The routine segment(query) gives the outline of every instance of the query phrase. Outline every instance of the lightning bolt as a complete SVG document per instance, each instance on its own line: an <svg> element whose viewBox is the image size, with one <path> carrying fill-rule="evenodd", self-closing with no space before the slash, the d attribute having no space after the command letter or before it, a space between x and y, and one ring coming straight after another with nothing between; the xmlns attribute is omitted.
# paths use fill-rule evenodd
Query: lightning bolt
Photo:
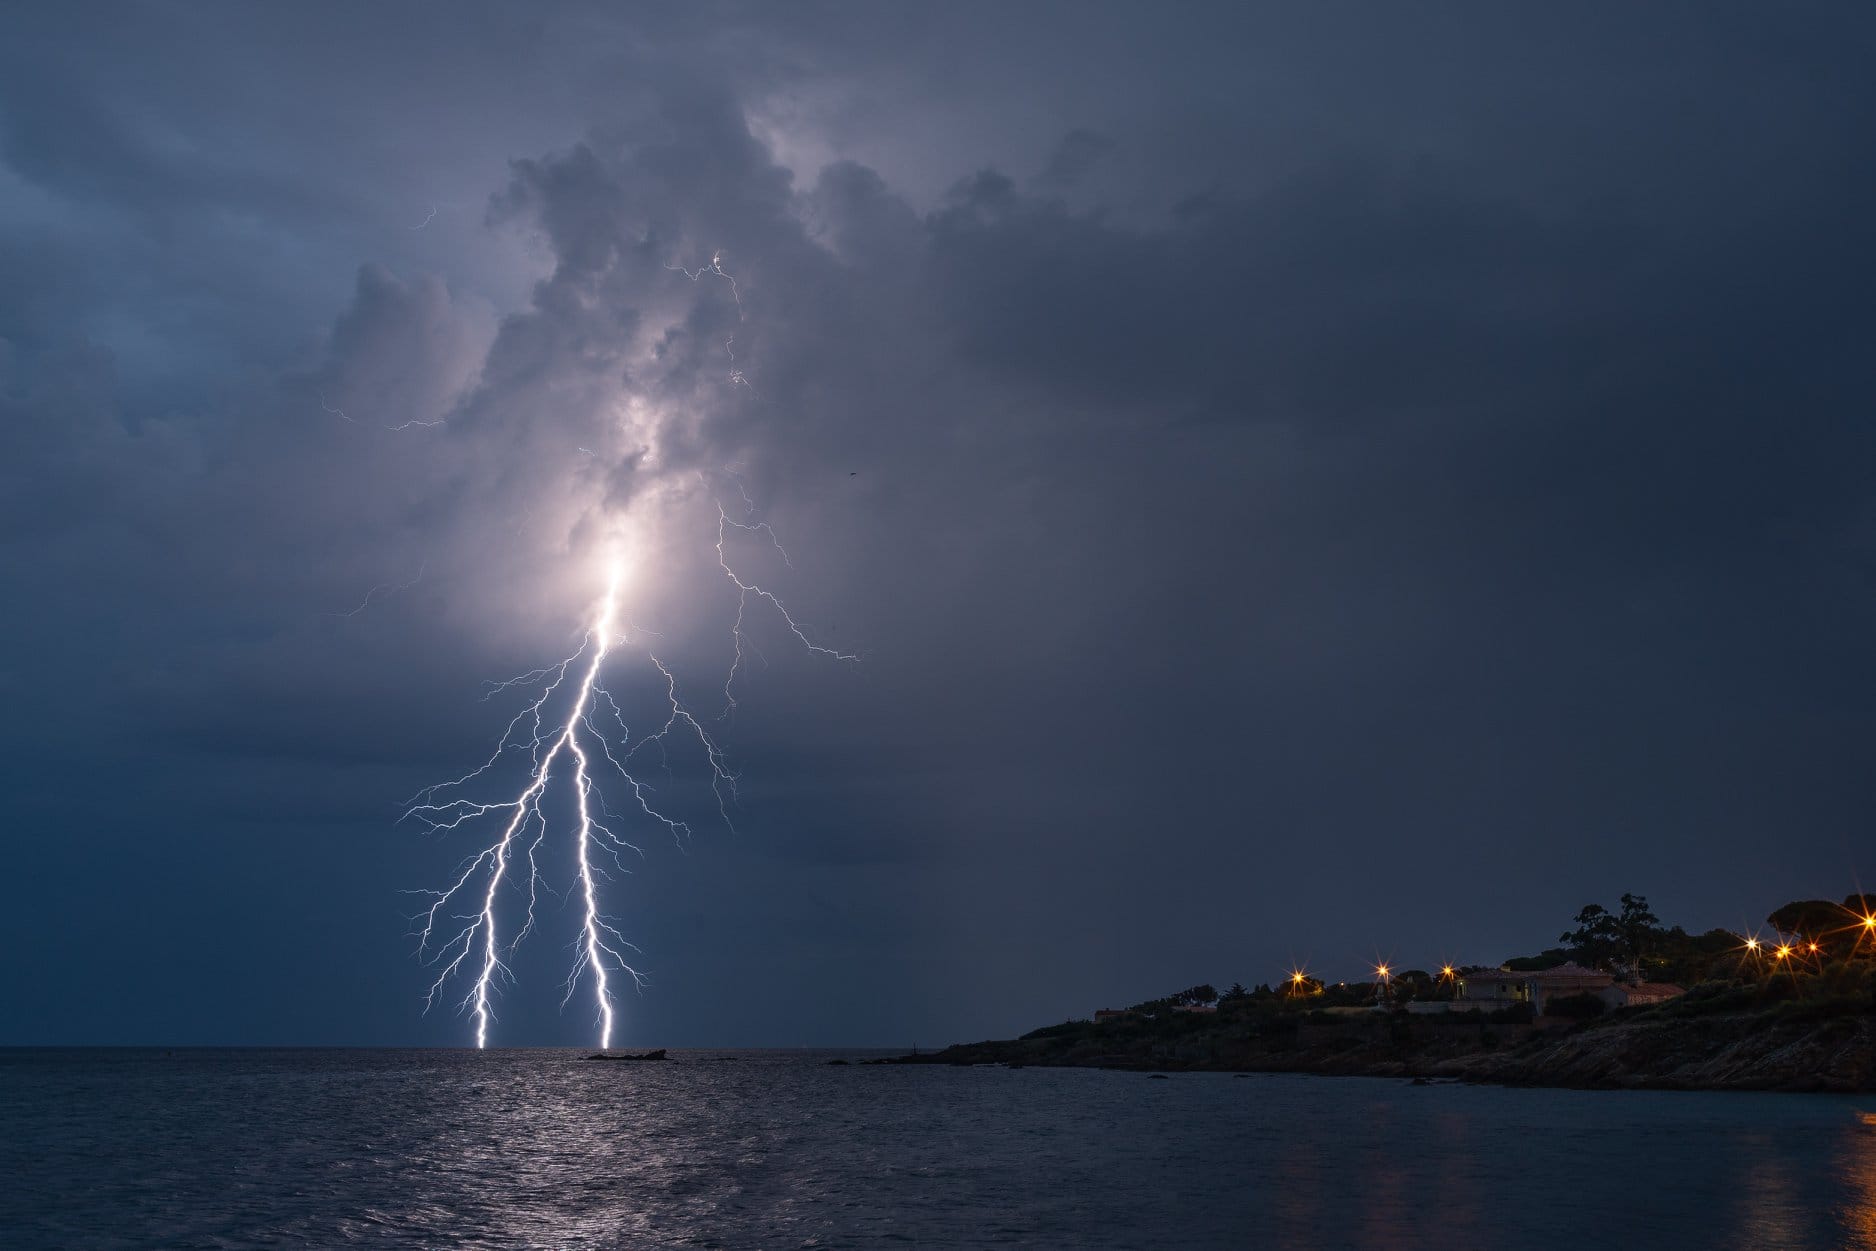
<svg viewBox="0 0 1876 1251"><path fill-rule="evenodd" d="M699 282L705 274L709 274L725 279L729 284L739 321L743 319L744 312L736 279L722 268L722 250L714 251L708 264L694 269L689 269L678 263L666 263L665 268L669 271L682 274L694 283ZM732 386L740 385L754 391L753 385L747 377L745 371L738 366L733 348L734 335L724 340L724 349L731 365L726 378Z"/></svg>
<svg viewBox="0 0 1876 1251"><path fill-rule="evenodd" d="M719 567L738 593L737 609L732 630L734 657L723 688L727 716L739 706L733 690L740 675L750 647L744 630L751 601L766 602L773 608L786 628L809 653L846 663L858 662L858 655L815 643L774 593L739 574L731 564L726 552L728 533L732 529L746 533L762 535L791 569L794 563L768 523L733 520L719 500L716 551Z"/></svg>
<svg viewBox="0 0 1876 1251"><path fill-rule="evenodd" d="M754 386L748 379L744 370L739 367L733 349L735 337L731 336L724 340L724 349L729 360L731 367L727 376L729 382L732 386L741 385L756 394Z"/></svg>
<svg viewBox="0 0 1876 1251"><path fill-rule="evenodd" d="M693 270L676 263L666 263L665 268L670 271L682 273L694 283L700 281L705 274L711 274L728 281L734 302L740 319L744 311L740 301L739 289L735 278L722 268L722 249L714 251L708 264Z"/></svg>
<svg viewBox="0 0 1876 1251"><path fill-rule="evenodd" d="M404 582L395 584L377 584L370 587L358 604L348 612L328 614L349 619L355 617L364 611L381 592L387 598L409 589L421 582L427 569L427 558L421 565L416 577Z"/></svg>
<svg viewBox="0 0 1876 1251"><path fill-rule="evenodd" d="M447 425L447 419L441 418L427 420L412 418L396 425L382 426L386 431L399 432L416 428L431 428ZM327 402L323 392L319 392L320 408L329 415L334 416L353 424L357 424L357 419L347 414L343 409L331 406Z"/></svg>
<svg viewBox="0 0 1876 1251"><path fill-rule="evenodd" d="M452 830L492 815L500 825L499 837L472 858L451 887L434 893L419 935L419 951L431 949L450 901L466 894L479 896L479 905L461 930L440 948L441 969L425 1000L428 1008L450 979L471 965L475 970L463 1005L472 1015L478 1047L486 1047L496 984L508 972L505 958L533 928L540 875L536 854L548 832L541 804L560 767L570 766L568 780L578 808L573 835L583 913L574 967L568 977L566 1003L583 976L591 974L601 1047L609 1047L615 1019L612 972L643 982L622 951L632 946L600 911L597 855L638 851L600 818L607 814L595 783L594 750L624 778L646 814L678 833L686 828L652 808L645 786L625 770L594 722L602 701L624 728L616 703L600 683L601 671L616 640L618 577L615 569L591 627L577 652L556 664L492 686L488 695L533 682L542 683L538 696L510 721L492 756L473 772L419 793L405 814L439 831ZM485 803L459 793L489 773L509 751L518 747L529 753L529 782L512 798ZM528 863L526 918L505 949L499 937L498 896L519 851ZM573 688L563 716L549 725L546 706L570 680ZM714 743L697 727L712 762L722 759Z"/></svg>
<svg viewBox="0 0 1876 1251"><path fill-rule="evenodd" d="M322 391L319 396L320 405L323 411L329 415L336 416L351 423L354 419L349 416L341 409L330 406L326 401Z"/></svg>
<svg viewBox="0 0 1876 1251"><path fill-rule="evenodd" d="M738 781L719 742L681 694L675 671L647 646L642 655L662 681L666 710L659 728L634 735L623 710L601 679L619 646L651 631L619 629L620 561L615 560L589 626L574 652L557 662L504 681L487 683L484 701L517 689L533 692L480 766L457 778L427 787L409 800L404 815L440 835L478 829L487 841L461 864L452 883L423 893L429 904L411 920L419 957L437 970L424 999L427 1012L451 985L467 984L458 1007L472 1018L477 1048L487 1047L498 989L512 976L508 962L534 926L543 877L540 853L552 833L543 801L558 787L571 792L574 890L582 914L561 1006L565 1008L584 982L591 985L600 1048L609 1049L617 1018L615 980L642 988L646 980L626 955L636 949L601 909L607 863L626 872L625 854L643 854L615 828L623 819L607 806L606 787L629 799L634 818L652 822L682 844L691 837L690 825L665 811L639 771L641 758L653 760L670 776L670 745L680 739L701 749L720 819L732 831ZM736 613L730 631L734 655L722 687L722 722L737 708L736 683L753 648L746 631L751 611L767 604L793 639L811 655L851 665L860 656L818 643L770 587L739 572L729 552L732 533L760 538L793 570L792 559L769 522L755 519L756 510L736 471L724 470L743 502L740 520L701 482L717 506L716 555L719 568L736 593ZM665 266L698 283L707 273L726 280L741 319L740 291L717 250L706 267ZM510 763L525 755L528 771L518 790L487 797ZM504 889L523 895L527 904L511 937L501 929ZM732 336L724 341L733 384L751 386L737 365Z"/></svg>
<svg viewBox="0 0 1876 1251"><path fill-rule="evenodd" d="M615 977L646 984L626 953L637 950L604 913L600 899L606 861L625 872L624 853L642 853L613 826L621 819L607 807L601 777L622 785L638 815L660 826L681 844L691 837L690 826L657 806L655 790L636 771L641 754L654 752L668 775L671 740L679 737L701 747L721 820L732 830L738 780L720 743L682 697L674 670L647 647L643 655L662 680L667 714L658 729L634 737L620 705L601 680L614 650L631 636L618 626L619 574L616 565L579 648L557 663L488 685L484 700L515 689L534 690L533 697L508 723L491 754L481 765L458 778L427 787L411 799L403 816L438 834L484 825L495 830L492 840L467 859L447 888L425 892L430 903L413 921L419 955L438 969L424 999L427 1012L454 980L468 981L460 1006L472 1018L477 1048L487 1047L497 990L510 976L508 960L533 929L543 877L538 855L550 832L542 802L561 778L575 801L572 837L581 920L562 1006L570 1002L582 981L590 981L601 1049L609 1049L616 1022ZM774 592L737 572L726 549L731 530L762 536L792 569L792 562L769 523L734 519L718 501L718 565L738 594L733 634L735 656L724 688L725 716L736 706L734 683L746 659L746 618L752 606L766 602L809 654L854 663L859 656L817 644ZM476 798L507 759L521 753L527 757L528 777L517 793L492 799ZM503 888L511 883L525 892L526 910L512 937L502 939L500 905ZM456 914L463 900L474 910Z"/></svg>

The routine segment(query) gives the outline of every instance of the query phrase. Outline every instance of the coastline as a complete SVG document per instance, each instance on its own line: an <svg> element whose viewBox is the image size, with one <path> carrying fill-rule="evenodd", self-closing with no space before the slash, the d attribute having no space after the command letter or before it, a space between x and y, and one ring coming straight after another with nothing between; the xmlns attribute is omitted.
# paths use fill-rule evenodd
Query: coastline
<svg viewBox="0 0 1876 1251"><path fill-rule="evenodd" d="M1589 1089L1745 1090L1836 1093L1876 1093L1876 1016L1868 1013L1805 1014L1758 1012L1680 1017L1643 1009L1590 1023L1514 1025L1457 1022L1375 1013L1356 1018L1130 1022L1055 1026L1015 1039L953 1045L937 1052L886 1058L871 1063L1085 1067L1140 1071L1287 1072Z"/></svg>

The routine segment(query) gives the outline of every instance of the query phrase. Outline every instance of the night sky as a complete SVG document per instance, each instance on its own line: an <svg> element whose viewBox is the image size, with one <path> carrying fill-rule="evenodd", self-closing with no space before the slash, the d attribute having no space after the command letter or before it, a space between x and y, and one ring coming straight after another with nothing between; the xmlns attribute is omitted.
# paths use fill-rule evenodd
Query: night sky
<svg viewBox="0 0 1876 1251"><path fill-rule="evenodd" d="M1876 22L1859 6L1052 5L14 4L0 29L0 760L0 1043L463 1043L451 1002L427 1014L408 917L479 843L397 820L413 791L476 766L519 705L487 686L578 648L599 588L600 536L634 535L625 606L717 731L743 782L733 832L717 820L694 752L655 779L694 834L632 827L643 854L606 891L650 986L621 1000L624 1045L925 1045L1010 1033L1198 982L1275 981L1293 962L1352 979L1379 955L1409 967L1498 960L1551 944L1581 904L1636 890L1689 929L1756 924L1776 904L1876 883L1876 435L1868 399L1876 379ZM862 654L855 666L810 654L758 610L735 716L717 722L736 602L715 566L715 507L741 490L792 555L738 549L820 642ZM546 895L492 1041L589 1043L590 1004L560 1005L575 912ZM622 648L609 683L636 720L662 692L640 649Z"/></svg>

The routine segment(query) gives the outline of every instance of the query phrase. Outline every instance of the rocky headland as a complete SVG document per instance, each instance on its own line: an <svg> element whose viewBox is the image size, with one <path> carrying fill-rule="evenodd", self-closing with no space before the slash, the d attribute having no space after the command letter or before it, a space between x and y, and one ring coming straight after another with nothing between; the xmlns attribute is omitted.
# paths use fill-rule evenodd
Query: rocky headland
<svg viewBox="0 0 1876 1251"><path fill-rule="evenodd" d="M1851 1001L1740 1003L1738 995L1716 994L1681 1004L1625 1011L1588 1022L1506 1023L1462 1014L1423 1016L1381 1012L1331 1013L1272 1010L1067 1023L1038 1030L1019 1039L956 1045L938 1052L895 1058L884 1063L1094 1067L1147 1071L1297 1072L1566 1087L1876 1092L1876 1010L1864 995Z"/></svg>

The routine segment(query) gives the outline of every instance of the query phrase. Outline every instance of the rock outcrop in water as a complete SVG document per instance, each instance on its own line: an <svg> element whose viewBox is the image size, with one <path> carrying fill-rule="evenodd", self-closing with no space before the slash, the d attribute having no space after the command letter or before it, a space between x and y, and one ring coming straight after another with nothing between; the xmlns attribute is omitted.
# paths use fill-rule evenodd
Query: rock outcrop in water
<svg viewBox="0 0 1876 1251"><path fill-rule="evenodd" d="M649 1061L665 1061L669 1059L665 1049L658 1049L650 1052L635 1054L621 1054L595 1053L586 1057L587 1060L640 1062Z"/></svg>

